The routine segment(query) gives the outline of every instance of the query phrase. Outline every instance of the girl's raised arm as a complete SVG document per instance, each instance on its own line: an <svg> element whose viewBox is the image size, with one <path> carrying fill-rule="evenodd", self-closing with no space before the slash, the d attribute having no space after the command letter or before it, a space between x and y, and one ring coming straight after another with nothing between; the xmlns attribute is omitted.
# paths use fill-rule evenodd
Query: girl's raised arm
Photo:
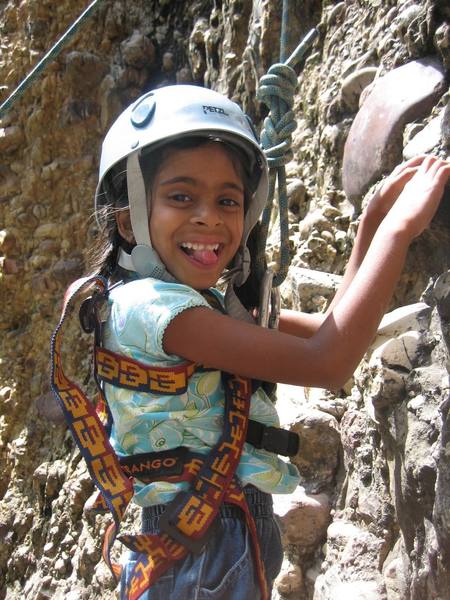
<svg viewBox="0 0 450 600"><path fill-rule="evenodd" d="M425 155L419 155L397 166L389 176L379 185L362 214L353 246L352 252L345 270L344 276L335 295L326 312L309 314L296 311L281 310L279 330L302 337L309 337L315 333L343 296L360 267L375 234L379 226L399 196L407 182L413 177L419 166L425 160Z"/></svg>
<svg viewBox="0 0 450 600"><path fill-rule="evenodd" d="M360 266L340 299L332 308L316 332L306 339L280 331L269 330L238 321L205 308L190 309L177 316L167 328L164 338L164 346L167 353L179 355L196 362L245 376L277 382L318 387L338 388L350 377L367 349L385 312L402 269L409 245L429 224L437 208L446 183L450 176L450 163L435 157L428 157L422 161L414 175L397 198L378 228Z"/></svg>

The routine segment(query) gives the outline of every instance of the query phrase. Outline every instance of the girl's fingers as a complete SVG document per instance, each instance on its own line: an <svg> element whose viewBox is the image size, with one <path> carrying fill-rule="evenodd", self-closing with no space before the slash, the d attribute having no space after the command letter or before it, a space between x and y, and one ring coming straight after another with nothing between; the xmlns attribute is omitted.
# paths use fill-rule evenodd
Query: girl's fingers
<svg viewBox="0 0 450 600"><path fill-rule="evenodd" d="M445 162L445 163L440 165L436 174L436 176L441 184L444 185L450 180L450 162L446 161Z"/></svg>
<svg viewBox="0 0 450 600"><path fill-rule="evenodd" d="M446 173L450 167L450 162L443 159L439 159L432 167L435 173L437 173L442 170L442 172Z"/></svg>
<svg viewBox="0 0 450 600"><path fill-rule="evenodd" d="M441 196L444 187L450 177L450 162L431 155L419 155L398 166L381 184L374 195L371 202L371 210L385 216L398 201L402 205L405 201L402 192L406 193L408 197L408 207L411 202L411 193L415 198L418 193L427 203L426 195L431 202L437 194Z"/></svg>
<svg viewBox="0 0 450 600"><path fill-rule="evenodd" d="M410 166L406 168L405 168L400 172L398 173L397 178L398 181L401 181L406 178L411 178L418 171L419 165L415 165L417 166Z"/></svg>
<svg viewBox="0 0 450 600"><path fill-rule="evenodd" d="M443 169L443 173L445 174L447 169L450 165L450 163L447 161L438 157L431 157L424 165L423 171L429 178L433 179L437 177L439 172Z"/></svg>
<svg viewBox="0 0 450 600"><path fill-rule="evenodd" d="M420 179L425 177L431 183L436 177L440 169L446 169L450 164L450 162L435 156L427 156L425 159L417 169L415 177L419 182Z"/></svg>
<svg viewBox="0 0 450 600"><path fill-rule="evenodd" d="M392 200L396 200L395 199L403 188L414 176L418 172L419 165L414 166L410 166L398 171L397 173L393 172L383 185L382 190L384 193L393 194Z"/></svg>
<svg viewBox="0 0 450 600"><path fill-rule="evenodd" d="M417 167L423 162L427 155L423 154L424 155L419 155L415 156L400 164L393 170L392 174L397 174L403 171L413 167Z"/></svg>
<svg viewBox="0 0 450 600"><path fill-rule="evenodd" d="M384 185L387 186L391 186L404 185L408 180L414 176L420 166L424 161L427 155L418 155L398 165L394 169L388 178L385 180Z"/></svg>
<svg viewBox="0 0 450 600"><path fill-rule="evenodd" d="M422 163L419 168L422 172L429 172L430 170L431 169L442 161L440 158L433 155L427 155Z"/></svg>
<svg viewBox="0 0 450 600"><path fill-rule="evenodd" d="M420 189L424 193L428 189L445 185L449 177L450 167L450 162L435 156L428 156L417 169L413 178L411 178L406 186L408 190L415 189L421 194Z"/></svg>

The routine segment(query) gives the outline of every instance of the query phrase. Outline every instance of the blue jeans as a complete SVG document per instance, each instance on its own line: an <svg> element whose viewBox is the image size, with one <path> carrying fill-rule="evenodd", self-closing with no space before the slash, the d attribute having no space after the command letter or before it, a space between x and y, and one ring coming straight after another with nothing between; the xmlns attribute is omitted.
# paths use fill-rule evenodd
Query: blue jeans
<svg viewBox="0 0 450 600"><path fill-rule="evenodd" d="M220 510L221 527L218 534L209 541L201 555L190 554L167 571L147 592L142 595L140 600L260 600L261 596L253 556L251 538L245 523L245 517L239 508L225 503ZM244 491L256 524L269 590L272 590L273 582L281 568L283 553L279 527L274 518L271 497L252 486L247 486ZM160 514L165 510L163 504L144 509L142 531L148 533L157 533ZM122 573L121 586L121 600L125 598L124 594L125 584L133 567L137 555L131 552L129 560Z"/></svg>

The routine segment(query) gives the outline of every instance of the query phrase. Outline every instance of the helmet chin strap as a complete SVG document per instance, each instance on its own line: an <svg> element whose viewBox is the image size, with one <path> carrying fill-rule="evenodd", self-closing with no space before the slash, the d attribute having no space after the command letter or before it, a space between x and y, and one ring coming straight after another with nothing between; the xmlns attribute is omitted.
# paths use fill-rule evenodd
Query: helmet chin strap
<svg viewBox="0 0 450 600"><path fill-rule="evenodd" d="M139 160L138 152L134 152L127 157L127 188L130 210L130 217L132 229L137 244L129 255L121 247L118 258L118 264L127 270L136 271L141 278L150 277L172 283L177 281L167 270L156 251L152 246L149 231L147 197L144 180ZM235 265L236 271L229 281L225 294L225 306L229 315L237 319L254 323L254 319L240 302L234 290L234 285L242 285L247 279L250 269L250 255L244 239L243 244L240 248L235 259Z"/></svg>
<svg viewBox="0 0 450 600"><path fill-rule="evenodd" d="M136 272L141 277L151 277L163 280L169 282L176 282L175 278L168 272L154 249L141 244L134 247L130 255L122 248L119 249L118 260L118 265L127 270Z"/></svg>
<svg viewBox="0 0 450 600"><path fill-rule="evenodd" d="M148 220L147 194L139 160L139 152L134 152L127 157L127 188L130 210L130 217L132 229L136 241L136 245L129 256L122 248L119 255L119 265L129 270L137 272L140 277L151 277L167 281L175 281L174 277L168 272L151 243Z"/></svg>
<svg viewBox="0 0 450 600"><path fill-rule="evenodd" d="M250 252L246 246L241 246L238 251L235 258L234 265L235 272L231 277L226 288L224 300L227 313L231 316L239 320L251 323L255 323L255 321L251 315L241 303L234 290L235 285L241 286L246 280L250 271Z"/></svg>

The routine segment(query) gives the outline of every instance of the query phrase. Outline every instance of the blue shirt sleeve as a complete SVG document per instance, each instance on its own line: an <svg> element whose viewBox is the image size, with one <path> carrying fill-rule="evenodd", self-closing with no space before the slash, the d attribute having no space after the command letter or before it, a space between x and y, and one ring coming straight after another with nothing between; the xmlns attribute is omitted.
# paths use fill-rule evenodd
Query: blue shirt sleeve
<svg viewBox="0 0 450 600"><path fill-rule="evenodd" d="M181 361L179 357L166 354L163 347L163 339L166 328L175 317L186 309L197 307L210 307L208 303L199 292L183 284L170 283L148 278L128 283L113 290L110 296L110 313L104 333L104 344L113 351L121 352L140 360L160 361L172 363Z"/></svg>

